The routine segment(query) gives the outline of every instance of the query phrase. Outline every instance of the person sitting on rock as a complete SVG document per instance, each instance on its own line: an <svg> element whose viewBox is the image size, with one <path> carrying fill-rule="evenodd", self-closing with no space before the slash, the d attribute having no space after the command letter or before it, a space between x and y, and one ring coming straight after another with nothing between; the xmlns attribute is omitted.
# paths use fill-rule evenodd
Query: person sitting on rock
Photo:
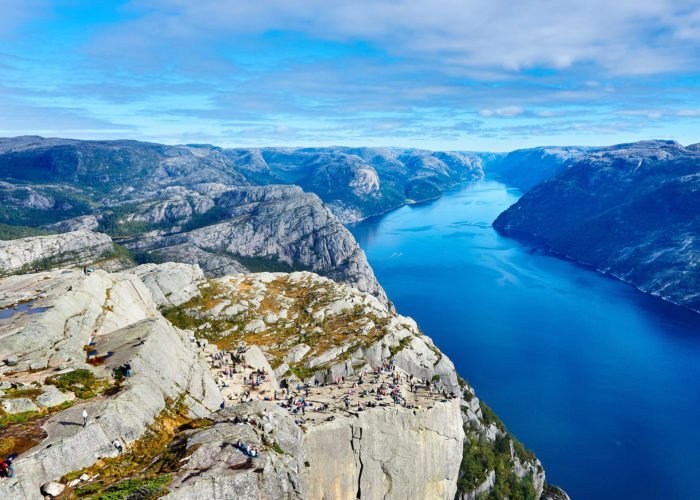
<svg viewBox="0 0 700 500"><path fill-rule="evenodd" d="M121 443L118 439L115 439L112 444L118 452L120 455L123 451L123 447Z"/></svg>

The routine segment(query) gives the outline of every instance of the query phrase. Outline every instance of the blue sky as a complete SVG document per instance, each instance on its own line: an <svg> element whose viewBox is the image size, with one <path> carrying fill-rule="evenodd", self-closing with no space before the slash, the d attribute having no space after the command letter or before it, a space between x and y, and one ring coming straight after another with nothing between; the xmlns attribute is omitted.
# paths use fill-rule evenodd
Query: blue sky
<svg viewBox="0 0 700 500"><path fill-rule="evenodd" d="M668 0L538 0L377 0L369 1L299 0L159 0L101 1L0 0L0 136L30 134L82 138L130 138L170 143L206 142L224 146L389 145L436 149L501 151L540 145L602 145L652 138L674 139L685 144L700 142L700 1Z"/></svg>

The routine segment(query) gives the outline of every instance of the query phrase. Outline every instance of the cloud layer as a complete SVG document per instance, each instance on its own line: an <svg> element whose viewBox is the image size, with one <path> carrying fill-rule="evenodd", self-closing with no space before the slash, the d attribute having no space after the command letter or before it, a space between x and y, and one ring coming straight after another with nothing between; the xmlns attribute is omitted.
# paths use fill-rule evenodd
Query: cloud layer
<svg viewBox="0 0 700 500"><path fill-rule="evenodd" d="M458 149L506 149L544 143L594 144L654 137L671 137L686 142L700 141L700 5L684 0L553 1L361 0L349 2L261 0L237 3L226 0L133 0L108 6L76 0L65 2L0 0L0 87L2 134L36 133L90 137L130 137L174 142L207 141L225 144L389 144Z"/></svg>

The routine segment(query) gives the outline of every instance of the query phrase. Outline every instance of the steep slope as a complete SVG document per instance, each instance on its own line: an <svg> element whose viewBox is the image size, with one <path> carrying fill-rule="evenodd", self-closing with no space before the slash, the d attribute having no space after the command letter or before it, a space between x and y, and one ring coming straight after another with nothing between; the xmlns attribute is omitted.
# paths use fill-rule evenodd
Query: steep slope
<svg viewBox="0 0 700 500"><path fill-rule="evenodd" d="M485 169L488 174L500 178L506 183L525 191L561 172L585 157L590 148L578 147L538 147L528 149L516 150L505 155L487 159Z"/></svg>
<svg viewBox="0 0 700 500"><path fill-rule="evenodd" d="M414 321L391 312L375 297L308 272L237 275L205 280L197 267L171 263L138 267L131 273L56 271L0 279L0 314L0 331L3 384L1 420L3 453L18 453L15 478L0 481L1 498L31 499L61 494L62 498L143 495L173 498L411 498L473 498L476 494L549 499L540 462L522 448L457 375L451 362L419 331ZM82 424L82 409L87 411L88 421ZM125 380L127 362L132 370Z"/></svg>
<svg viewBox="0 0 700 500"><path fill-rule="evenodd" d="M104 234L82 230L56 235L38 236L6 241L0 241L0 276L32 270L38 267L44 269L52 266L72 264L79 264L96 260L113 252L114 248L111 238Z"/></svg>
<svg viewBox="0 0 700 500"><path fill-rule="evenodd" d="M535 187L496 219L493 226L503 234L532 241L554 252L592 266L601 271L631 283L642 290L700 312L700 151L695 147L685 148L672 141L648 141L596 149L558 175Z"/></svg>
<svg viewBox="0 0 700 500"><path fill-rule="evenodd" d="M334 217L316 195L305 193L296 186L213 187L209 184L204 191L213 202L221 221L189 231L154 233L123 241L126 246L138 252L145 252L159 260L171 260L198 264L210 275L218 276L229 273L250 270L278 269L283 270L308 269L354 286L359 290L371 293L387 304L387 299L363 253L348 230Z"/></svg>
<svg viewBox="0 0 700 500"><path fill-rule="evenodd" d="M283 183L300 185L304 190L318 194L342 222L348 223L385 212L408 203L435 198L448 188L462 181L483 178L482 157L474 153L437 152L391 148L351 148L335 147L294 149L271 148L256 150L226 150L225 153L247 177L258 183Z"/></svg>
<svg viewBox="0 0 700 500"><path fill-rule="evenodd" d="M362 252L350 234L317 197L290 186L252 186L222 149L211 146L170 146L132 141L84 141L19 137L0 141L0 223L27 226L42 226L51 232L95 230L106 233L137 252L134 258L139 262L167 260L201 264L207 274L216 275L253 270L310 269L350 284L387 300Z"/></svg>

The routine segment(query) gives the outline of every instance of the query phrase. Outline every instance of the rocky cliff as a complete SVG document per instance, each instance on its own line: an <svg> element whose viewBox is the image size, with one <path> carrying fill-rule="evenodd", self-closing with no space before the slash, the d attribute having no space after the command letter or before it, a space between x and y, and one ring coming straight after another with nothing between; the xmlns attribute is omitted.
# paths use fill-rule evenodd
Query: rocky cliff
<svg viewBox="0 0 700 500"><path fill-rule="evenodd" d="M58 235L37 236L7 241L0 241L0 275L6 275L24 271L34 270L36 267L45 268L53 266L94 261L113 250L112 238L104 234L83 230L79 230Z"/></svg>
<svg viewBox="0 0 700 500"><path fill-rule="evenodd" d="M582 160L592 148L576 147L538 147L513 151L504 155L496 155L485 160L486 164L485 169L489 175L499 178L509 185L514 186L523 191L527 191L538 184L563 171L578 161Z"/></svg>
<svg viewBox="0 0 700 500"><path fill-rule="evenodd" d="M94 230L106 233L137 252L136 261L177 261L200 264L208 275L221 275L252 270L282 270L309 269L370 292L386 301L385 296L362 252L348 232L318 197L293 186L252 186L250 168L239 167L231 153L212 146L169 146L131 141L83 141L21 137L0 140L0 222L20 226L41 226L51 232ZM360 190L367 177L361 176L352 181L355 190ZM345 181L340 175L335 182L341 186Z"/></svg>
<svg viewBox="0 0 700 500"><path fill-rule="evenodd" d="M538 461L526 452L482 406L467 383L457 377L451 362L418 329L415 322L388 310L377 297L308 272L246 274L206 280L197 267L183 264L147 265L126 273L59 271L8 277L0 281L0 342L2 453L18 452L15 478L0 481L2 498L41 498L43 494L88 497L137 494L183 498L363 498L469 498L475 491L539 496L544 490L544 473ZM82 410L87 410L88 421L83 425Z"/></svg>
<svg viewBox="0 0 700 500"><path fill-rule="evenodd" d="M593 150L559 174L533 188L494 222L494 227L502 233L538 244L558 254L586 264L634 285L641 290L700 312L700 210L700 149L696 146L684 147L672 141L648 141Z"/></svg>
<svg viewBox="0 0 700 500"><path fill-rule="evenodd" d="M394 148L354 148L330 147L297 149L281 148L267 148L252 150L225 150L225 154L234 161L236 167L254 182L263 184L276 183L289 183L301 186L304 190L318 194L343 223L353 222L382 213L405 204L437 197L445 190L463 181L480 179L483 175L483 157L473 153L443 152Z"/></svg>
<svg viewBox="0 0 700 500"><path fill-rule="evenodd" d="M296 186L258 186L230 187L208 185L200 188L200 193L210 199L219 214L219 221L199 228L177 232L148 234L124 241L125 245L137 252L147 252L158 259L197 263L210 275L220 275L249 270L281 269L286 270L307 269L349 284L359 290L371 293L386 303L387 299L363 253L348 230L330 213L317 196L304 192Z"/></svg>

